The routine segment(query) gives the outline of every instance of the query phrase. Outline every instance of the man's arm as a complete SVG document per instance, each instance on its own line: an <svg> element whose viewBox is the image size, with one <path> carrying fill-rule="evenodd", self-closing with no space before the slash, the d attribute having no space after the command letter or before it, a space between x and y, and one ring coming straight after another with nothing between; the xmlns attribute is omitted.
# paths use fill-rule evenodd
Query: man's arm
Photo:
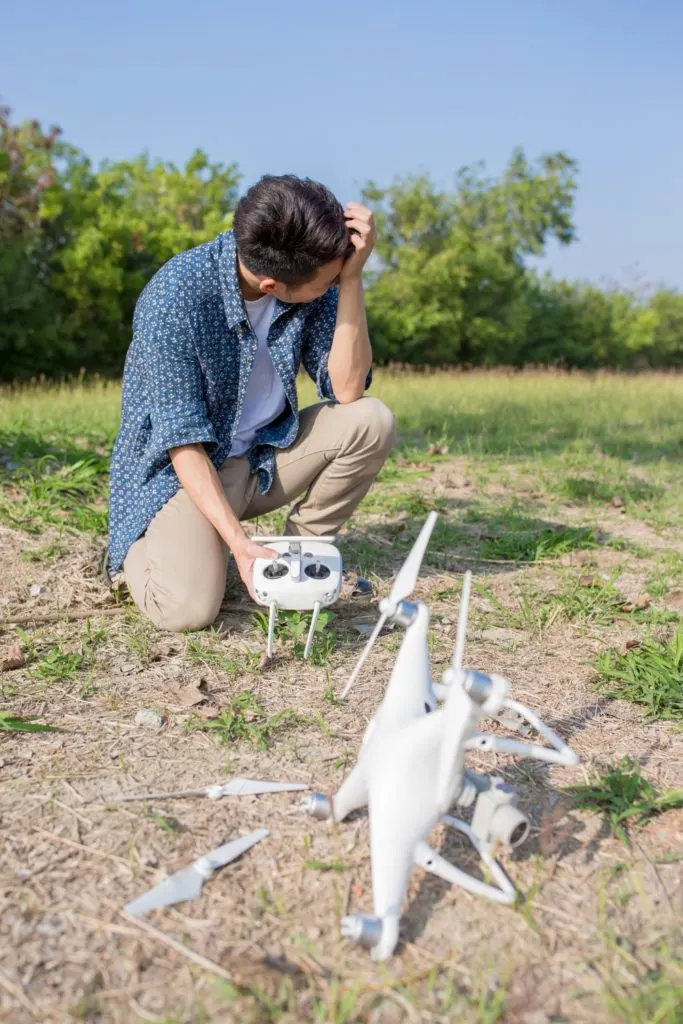
<svg viewBox="0 0 683 1024"><path fill-rule="evenodd" d="M362 277L363 269L375 243L375 233L373 216L370 210L358 204L351 203L346 207L345 216L355 250L345 261L340 277L336 323L333 339L327 362L327 369L335 397L339 403L344 404L355 401L363 395L367 378L372 362L372 353L365 310Z"/></svg>
<svg viewBox="0 0 683 1024"><path fill-rule="evenodd" d="M159 303L141 306L136 326L142 357L145 390L149 401L152 430L147 453L161 466L170 460L181 485L188 493L193 502L216 529L232 553L242 580L253 598L252 577L254 558L276 554L271 550L256 544L247 536L223 492L217 472L207 452L207 447L217 445L216 435L207 414L202 387L201 372L193 342L192 330L187 317L172 308L159 308Z"/></svg>
<svg viewBox="0 0 683 1024"><path fill-rule="evenodd" d="M169 454L174 469L182 486L196 506L215 528L230 550L241 577L251 597L255 597L253 589L253 566L256 558L277 555L274 551L249 539L224 492L217 472L202 444L190 444L170 449Z"/></svg>

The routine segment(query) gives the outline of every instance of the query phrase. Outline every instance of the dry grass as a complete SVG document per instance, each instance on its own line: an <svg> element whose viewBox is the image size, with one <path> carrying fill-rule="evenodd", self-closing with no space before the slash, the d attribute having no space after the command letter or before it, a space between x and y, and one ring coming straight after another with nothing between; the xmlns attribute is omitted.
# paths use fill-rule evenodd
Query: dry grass
<svg viewBox="0 0 683 1024"><path fill-rule="evenodd" d="M467 660L481 669L506 673L518 698L532 706L580 751L582 767L546 770L498 758L534 824L532 839L505 864L525 898L512 910L486 904L415 870L406 906L399 954L382 968L338 937L342 913L371 906L366 819L362 816L332 831L298 815L292 795L121 804L122 794L206 785L234 775L302 781L332 791L341 782L379 699L399 637L384 638L348 705L333 700L362 643L353 621L372 621L373 611L340 604L318 666L303 665L286 634L270 669L259 664L264 641L251 613L234 611L241 595L231 580L225 612L213 632L184 637L158 633L128 606L117 606L99 578L106 457L116 425L117 389L5 392L0 398L0 629L0 659L18 642L28 663L1 673L0 710L58 727L58 733L0 732L1 917L0 924L0 1018L13 1021L290 1022L604 1022L679 1024L683 1013L681 946L683 812L672 808L629 830L630 846L615 834L608 814L574 809L564 787L583 785L629 756L660 795L680 782L683 738L677 719L648 718L641 705L611 698L596 685L596 665L608 650L638 652L637 642L671 639L680 622L683 588L681 457L682 379L668 376L638 378L480 375L379 376L376 391L399 410L401 446L344 537L345 558L369 572L383 594L429 508L438 507L441 521L417 592L432 608L434 673L451 657L461 572L473 567L476 582ZM151 915L152 930L120 916L123 905L154 882L232 835L264 825L273 835L209 882L199 900ZM246 692L254 694L246 730L192 728ZM135 714L143 706L164 715L159 733L135 726ZM436 832L433 840L448 856L468 861L456 837ZM203 703L187 708L188 686L204 690ZM18 629L8 619L35 617Z"/></svg>

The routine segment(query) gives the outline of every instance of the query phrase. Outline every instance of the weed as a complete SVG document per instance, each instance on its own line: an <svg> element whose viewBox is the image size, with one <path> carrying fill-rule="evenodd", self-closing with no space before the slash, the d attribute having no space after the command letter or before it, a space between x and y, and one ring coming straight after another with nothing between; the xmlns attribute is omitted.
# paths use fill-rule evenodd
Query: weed
<svg viewBox="0 0 683 1024"><path fill-rule="evenodd" d="M523 562L534 562L558 557L574 550L596 548L600 546L595 531L589 527L534 528L533 523L524 517L513 514L503 514L491 521L481 553L486 558Z"/></svg>
<svg viewBox="0 0 683 1024"><path fill-rule="evenodd" d="M610 1020L622 1024L680 1024L683 1019L683 960L673 954L665 942L661 940L653 951L647 954L647 959L628 948L629 944L611 930L605 937L607 949L611 956L609 965L594 962L590 965L601 979L604 1005Z"/></svg>
<svg viewBox="0 0 683 1024"><path fill-rule="evenodd" d="M659 794L654 785L643 776L639 764L629 757L625 757L615 766L595 775L590 783L567 788L566 792L573 796L575 809L593 811L604 815L610 826L612 833L624 842L630 843L628 827L641 827L648 823L652 817L671 809L683 806L683 788L671 789Z"/></svg>
<svg viewBox="0 0 683 1024"><path fill-rule="evenodd" d="M336 697L334 684L330 680L328 675L326 686L324 692L324 700L328 703L335 707L344 706L347 702Z"/></svg>
<svg viewBox="0 0 683 1024"><path fill-rule="evenodd" d="M138 660L142 666L148 666L150 658L150 631L147 623L143 620L137 619L131 630L123 633L121 637L122 642L128 649Z"/></svg>
<svg viewBox="0 0 683 1024"><path fill-rule="evenodd" d="M37 548L23 548L20 554L23 561L31 563L31 562L44 563L53 561L67 553L67 549L65 545L57 541L53 541L41 547Z"/></svg>
<svg viewBox="0 0 683 1024"><path fill-rule="evenodd" d="M337 758L333 762L333 768L336 770L345 770L353 764L356 756L354 752L349 750L346 750Z"/></svg>
<svg viewBox="0 0 683 1024"><path fill-rule="evenodd" d="M292 648L296 656L303 657L306 640L310 625L310 614L306 612L291 611L278 614L274 635ZM335 612L325 609L319 613L309 658L312 665L319 666L326 664L333 652L336 639L334 632L326 629L335 617ZM268 632L268 616L267 612L257 611L254 617L254 623L257 629L266 636Z"/></svg>
<svg viewBox="0 0 683 1024"><path fill-rule="evenodd" d="M224 744L234 743L244 740L261 749L267 749L274 734L304 721L304 717L292 709L286 709L268 718L257 696L246 690L232 698L216 717L207 720L192 714L185 725L189 731L205 731L215 734L220 742Z"/></svg>
<svg viewBox="0 0 683 1024"><path fill-rule="evenodd" d="M73 651L64 650L61 643L57 643L53 649L39 661L33 672L36 677L48 682L68 681L73 680L82 668L92 666L95 661L97 648L106 638L106 631L102 628L93 629L89 619L86 624L86 631L77 650Z"/></svg>
<svg viewBox="0 0 683 1024"><path fill-rule="evenodd" d="M638 645L622 652L613 649L600 654L595 663L598 674L596 682L599 688L609 696L630 701L645 706L647 718L677 720L683 719L683 629L678 629L670 639L664 640L648 636Z"/></svg>
<svg viewBox="0 0 683 1024"><path fill-rule="evenodd" d="M36 732L59 731L56 727L50 725L38 723L32 718L24 718L13 714L11 711L0 711L0 731L29 732Z"/></svg>
<svg viewBox="0 0 683 1024"><path fill-rule="evenodd" d="M180 824L176 819L169 817L157 812L150 812L149 818L153 821L164 831L175 836L180 829Z"/></svg>
<svg viewBox="0 0 683 1024"><path fill-rule="evenodd" d="M325 872L343 872L349 870L349 865L346 864L340 861L326 861L314 859L305 860L304 868Z"/></svg>

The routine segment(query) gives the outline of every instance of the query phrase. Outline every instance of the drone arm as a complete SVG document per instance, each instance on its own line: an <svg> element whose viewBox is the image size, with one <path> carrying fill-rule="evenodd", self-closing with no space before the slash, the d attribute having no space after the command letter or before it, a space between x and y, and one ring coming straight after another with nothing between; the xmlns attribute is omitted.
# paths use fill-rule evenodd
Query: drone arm
<svg viewBox="0 0 683 1024"><path fill-rule="evenodd" d="M516 755L565 766L577 764L579 760L578 756L568 747L562 743L562 748L555 749L535 744L524 743L511 738L478 733L474 733L465 743L466 749L475 750L487 753L498 753Z"/></svg>
<svg viewBox="0 0 683 1024"><path fill-rule="evenodd" d="M560 763L568 765L579 763L579 758L564 741L531 710L524 705L508 697L505 702L505 707L521 716L542 736L547 740L556 751L563 755L563 759Z"/></svg>

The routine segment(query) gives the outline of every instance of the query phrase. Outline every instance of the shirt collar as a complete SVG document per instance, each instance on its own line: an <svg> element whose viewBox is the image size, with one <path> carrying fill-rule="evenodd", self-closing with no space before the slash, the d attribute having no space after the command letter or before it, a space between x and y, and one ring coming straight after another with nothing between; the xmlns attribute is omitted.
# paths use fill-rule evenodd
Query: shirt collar
<svg viewBox="0 0 683 1024"><path fill-rule="evenodd" d="M219 273L226 319L229 327L233 328L248 320L247 314L240 286L237 265L237 249L234 234L231 230L220 236L221 245L219 255ZM274 317L292 306L276 298Z"/></svg>

